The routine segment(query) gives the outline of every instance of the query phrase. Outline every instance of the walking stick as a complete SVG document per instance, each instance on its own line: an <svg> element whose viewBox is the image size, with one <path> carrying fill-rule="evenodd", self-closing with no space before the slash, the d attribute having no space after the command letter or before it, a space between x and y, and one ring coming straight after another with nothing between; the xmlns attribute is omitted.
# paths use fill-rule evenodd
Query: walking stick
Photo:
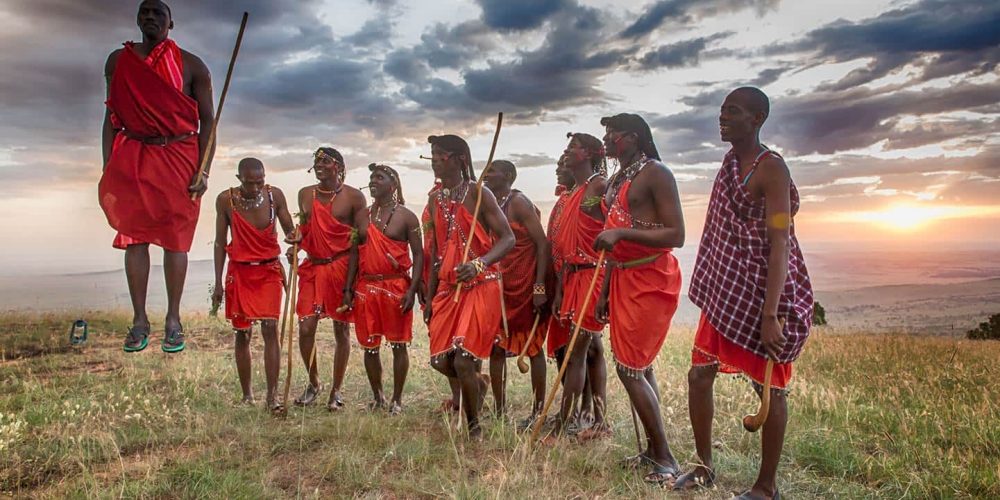
<svg viewBox="0 0 1000 500"><path fill-rule="evenodd" d="M756 414L749 414L744 416L742 420L743 425L746 431L751 432L755 432L763 425L767 418L769 411L772 374L774 364L774 360L769 357L766 364L763 388L760 404ZM779 320L780 327L783 329L785 324L785 318Z"/></svg>
<svg viewBox="0 0 1000 500"><path fill-rule="evenodd" d="M592 294L595 287L599 271L603 267L605 260L605 250L601 250L598 259L597 264L578 316L575 327L566 350L566 355L554 382L553 386L548 395L539 418L535 422L531 437L528 442L529 450L537 438L558 389L567 367L573 351L574 346L581 328L583 318L590 304Z"/></svg>
<svg viewBox="0 0 1000 500"><path fill-rule="evenodd" d="M461 264L465 264L468 260L471 244L474 237L482 201L482 196L483 184L485 176L491 167L503 119L503 114L501 111L498 115L496 127L490 151L486 165L483 171L480 175L476 185L477 193L477 200L474 210L469 234L464 249ZM458 304L461 291L461 281L456 286L454 302Z"/></svg>
<svg viewBox="0 0 1000 500"><path fill-rule="evenodd" d="M533 341L540 318L540 313L536 313L533 325L528 337L528 338L519 355L516 362L519 370L522 374L528 373L530 367L524 359L531 343Z"/></svg>
<svg viewBox="0 0 1000 500"><path fill-rule="evenodd" d="M244 12L242 18L238 34L229 65L223 88L207 142L206 150L201 158L201 162L194 185L200 184L203 179L205 171L210 155L209 153L213 147L216 135L217 128L221 115L226 97L230 84L233 71L247 23L248 17L248 12ZM190 200L195 200L198 196L193 192Z"/></svg>
<svg viewBox="0 0 1000 500"><path fill-rule="evenodd" d="M509 339L510 335L508 325L507 312L505 304L503 276L502 271L499 275L500 302L502 321L503 330L505 338Z"/></svg>
<svg viewBox="0 0 1000 500"><path fill-rule="evenodd" d="M292 249L293 253L289 281L288 290L286 294L281 326L281 335L282 340L279 340L279 346L286 335L286 326L294 329L295 321L295 313L297 289L298 256L298 243L294 243ZM290 393L290 389L292 373L293 354L292 341L292 332L288 331L287 359L286 378L283 391L282 407L276 412L281 416L287 416L288 400Z"/></svg>

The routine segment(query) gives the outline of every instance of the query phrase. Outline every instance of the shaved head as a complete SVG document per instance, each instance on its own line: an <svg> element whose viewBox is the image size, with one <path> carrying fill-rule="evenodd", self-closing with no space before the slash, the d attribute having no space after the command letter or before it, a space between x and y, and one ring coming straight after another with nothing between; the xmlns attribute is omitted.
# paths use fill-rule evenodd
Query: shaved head
<svg viewBox="0 0 1000 500"><path fill-rule="evenodd" d="M160 0L144 0L139 4L140 10L143 5L150 4L158 5L163 7L167 11L168 16L172 18L172 13L169 5L164 2Z"/></svg>
<svg viewBox="0 0 1000 500"><path fill-rule="evenodd" d="M749 86L745 87L741 87L733 91L730 95L739 95L742 99L743 103L751 113L763 113L765 120L769 114L769 100L765 93L758 88Z"/></svg>
<svg viewBox="0 0 1000 500"><path fill-rule="evenodd" d="M507 160L495 160L492 164L492 169L503 174L503 175L507 177L513 182L516 178L517 174L515 165L511 162Z"/></svg>
<svg viewBox="0 0 1000 500"><path fill-rule="evenodd" d="M264 173L264 165L259 159L248 157L240 161L238 165L238 173L241 177L251 173Z"/></svg>

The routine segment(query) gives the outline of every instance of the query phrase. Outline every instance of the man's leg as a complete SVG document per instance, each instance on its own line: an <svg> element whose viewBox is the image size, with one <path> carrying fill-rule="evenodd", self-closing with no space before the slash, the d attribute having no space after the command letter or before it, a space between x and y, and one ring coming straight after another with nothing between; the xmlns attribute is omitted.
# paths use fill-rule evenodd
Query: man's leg
<svg viewBox="0 0 1000 500"><path fill-rule="evenodd" d="M569 359L564 382L562 403L557 426L568 425L569 419L575 418L576 404L583 392L586 374L586 357L592 336L581 331L578 336ZM556 429L561 430L562 426Z"/></svg>
<svg viewBox="0 0 1000 500"><path fill-rule="evenodd" d="M491 380L492 391L494 399L494 412L497 417L502 417L505 409L505 385L504 374L506 362L506 350L501 347L497 344L493 344L489 364L489 369Z"/></svg>
<svg viewBox="0 0 1000 500"><path fill-rule="evenodd" d="M150 266L149 247L148 243L128 245L125 251L125 269L133 311L133 328L140 328L148 332L149 324L146 308L146 303Z"/></svg>
<svg viewBox="0 0 1000 500"><path fill-rule="evenodd" d="M394 377L392 402L390 410L395 413L402 409L402 401L401 403L402 394L409 367L408 345L404 344L397 344L392 345L393 361L393 379Z"/></svg>
<svg viewBox="0 0 1000 500"><path fill-rule="evenodd" d="M277 330L277 320L268 319L261 321L261 331L264 342L264 364L267 390L265 402L269 410L275 407L277 395L277 389L280 367L281 346Z"/></svg>
<svg viewBox="0 0 1000 500"><path fill-rule="evenodd" d="M465 412L469 428L470 437L478 437L482 434L479 422L479 403L481 395L480 378L480 372L481 362L477 359L463 353L457 353L454 359L454 368L458 376L463 402L462 406Z"/></svg>
<svg viewBox="0 0 1000 500"><path fill-rule="evenodd" d="M165 323L165 328L168 333L173 329L181 329L179 310L188 264L188 256L186 252L176 252L164 250L164 274L165 278L168 302L168 306Z"/></svg>
<svg viewBox="0 0 1000 500"><path fill-rule="evenodd" d="M534 397L534 401L531 414L533 418L540 412L544 404L546 388L546 362L544 352L541 351L530 359L530 371L531 383Z"/></svg>
<svg viewBox="0 0 1000 500"><path fill-rule="evenodd" d="M143 350L148 343L148 336L150 332L150 325L146 311L146 303L150 265L148 243L128 245L125 250L125 270L133 311L133 324L127 336L123 347L126 352L134 352Z"/></svg>
<svg viewBox="0 0 1000 500"><path fill-rule="evenodd" d="M457 377L457 373L454 367L455 350L446 354L432 358L431 365L435 370L447 377L451 392L451 399L444 402L447 410L454 409L455 412L459 411L458 406L460 395L461 385Z"/></svg>
<svg viewBox="0 0 1000 500"><path fill-rule="evenodd" d="M384 406L384 401L382 381L382 368L379 350L377 347L373 349L364 348L364 364L369 383L373 394L373 402L370 406L370 409L380 408Z"/></svg>
<svg viewBox="0 0 1000 500"><path fill-rule="evenodd" d="M320 385L318 374L317 362L313 357L316 346L316 331L319 319L318 315L314 314L299 320L299 350L305 366L308 367L309 383L301 396L295 400L295 404L300 405L309 405L314 403L319 393Z"/></svg>
<svg viewBox="0 0 1000 500"><path fill-rule="evenodd" d="M650 441L651 458L654 462L654 472L664 473L669 471L674 476L679 467L669 448L667 441L657 398L646 377L641 375L637 377L619 366L617 372L636 411L639 419Z"/></svg>
<svg viewBox="0 0 1000 500"><path fill-rule="evenodd" d="M237 367L238 376L243 395L243 403L254 403L254 398L251 380L252 368L252 356L250 346L252 327L245 329L238 329L234 331L235 335L235 341L234 354Z"/></svg>
<svg viewBox="0 0 1000 500"><path fill-rule="evenodd" d="M331 388L330 397L328 404L328 409L335 410L342 408L344 403L341 393L342 386L348 365L350 352L350 342L349 335L350 331L348 323L338 321L334 321L334 331L336 343L335 347L334 364L334 374L333 387Z"/></svg>
<svg viewBox="0 0 1000 500"><path fill-rule="evenodd" d="M706 366L693 366L689 369L688 378L688 392L689 414L695 441L696 452L701 463L705 467L696 467L692 472L704 482L714 475L714 465L712 453L712 427L714 415L714 383L718 370L718 365L708 365Z"/></svg>
<svg viewBox="0 0 1000 500"><path fill-rule="evenodd" d="M607 395L607 372L603 344L602 340L600 336L594 336L590 344L587 357L587 380L590 386L589 389L593 397L593 402L594 428L600 430L605 429L605 419Z"/></svg>
<svg viewBox="0 0 1000 500"><path fill-rule="evenodd" d="M760 470L756 481L751 491L755 494L767 497L772 497L777 489L776 484L776 471L782 450L788 415L787 408L787 400L785 395L782 391L772 390L770 406L768 416L762 428L762 457Z"/></svg>

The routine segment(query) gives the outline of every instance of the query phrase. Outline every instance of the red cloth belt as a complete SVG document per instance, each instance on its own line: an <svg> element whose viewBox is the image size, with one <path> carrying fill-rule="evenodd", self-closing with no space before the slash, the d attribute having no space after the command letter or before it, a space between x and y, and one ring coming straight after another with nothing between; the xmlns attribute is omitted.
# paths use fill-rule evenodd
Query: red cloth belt
<svg viewBox="0 0 1000 500"><path fill-rule="evenodd" d="M410 277L404 273L393 273L391 274L366 274L362 275L362 279L368 281L386 281L394 279L400 279Z"/></svg>
<svg viewBox="0 0 1000 500"><path fill-rule="evenodd" d="M259 261L231 261L237 264L253 266L258 266L270 264L278 261L278 257Z"/></svg>
<svg viewBox="0 0 1000 500"><path fill-rule="evenodd" d="M130 139L138 141L148 145L157 145L164 146L184 140L196 134L194 131L172 136L141 136L133 133L125 129L121 129L118 131Z"/></svg>

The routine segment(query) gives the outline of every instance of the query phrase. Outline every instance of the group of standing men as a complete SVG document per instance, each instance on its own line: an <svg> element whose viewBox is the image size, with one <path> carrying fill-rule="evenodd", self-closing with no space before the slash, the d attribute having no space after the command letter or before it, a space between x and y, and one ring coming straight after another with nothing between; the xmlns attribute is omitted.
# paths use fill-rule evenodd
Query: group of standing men
<svg viewBox="0 0 1000 500"><path fill-rule="evenodd" d="M667 335L681 292L681 276L672 249L684 245L685 233L680 198L672 172L661 162L649 126L638 114L603 117L604 138L572 132L556 169L558 199L544 229L538 208L514 184L518 173L512 162L499 160L488 165L479 190L468 143L455 134L428 137L435 181L420 219L404 205L400 175L386 164L369 164L371 206L359 189L344 184L346 161L335 148L319 147L311 165L318 183L298 191L299 224L294 223L283 192L266 184L263 163L251 157L238 163L239 184L217 196L214 304L222 301L236 334L236 361L245 399L251 402L249 337L251 325L259 321L265 342L266 407L279 411L284 403L276 395L280 349L277 326L286 279L276 232L279 224L291 248L307 254L298 269L299 346L310 380L295 404L312 405L322 392L316 365L316 330L319 319L332 318L335 334L334 378L326 408L334 412L344 406L341 390L350 352L349 323L353 323L374 397L370 407L400 413L412 331L412 307L419 301L430 333L430 366L446 376L453 392L444 407L465 413L470 437L481 436L480 415L487 390L492 388L497 415L505 411L506 358L523 352L531 359L532 415L519 426L528 427L540 414L545 392L545 354L567 363L562 401L551 433L593 440L612 435L606 419L606 368L602 335L608 325L614 366L646 435L647 449L623 461L624 466L649 468L644 480L683 489L710 486L715 479L711 449L712 388L717 372L746 374L759 392L768 359L774 361L772 404L763 432L763 454L759 480L741 498L778 498L775 475L787 418L784 392L811 326L812 292L792 222L800 200L783 159L759 142L759 131L769 113L767 97L758 89L745 87L733 91L720 107L720 138L732 145L715 180L690 290L691 298L702 310L689 373L689 409L700 464L683 475L667 444L653 364ZM150 243L163 247L168 300L162 351L177 352L185 347L178 307L201 196L207 188L208 173L196 175L202 159L213 154L208 132L213 118L211 79L203 62L167 38L173 23L170 8L158 0L142 1L137 18L144 39L113 52L107 61L108 97L103 139L105 164L98 195L110 225L118 231L114 246L125 249L126 272L135 315L123 348L131 353L146 348L151 329L145 310ZM379 348L383 341L392 347L394 378L392 399L384 399ZM572 330L580 333L570 352ZM617 168L608 177L607 160Z"/></svg>

